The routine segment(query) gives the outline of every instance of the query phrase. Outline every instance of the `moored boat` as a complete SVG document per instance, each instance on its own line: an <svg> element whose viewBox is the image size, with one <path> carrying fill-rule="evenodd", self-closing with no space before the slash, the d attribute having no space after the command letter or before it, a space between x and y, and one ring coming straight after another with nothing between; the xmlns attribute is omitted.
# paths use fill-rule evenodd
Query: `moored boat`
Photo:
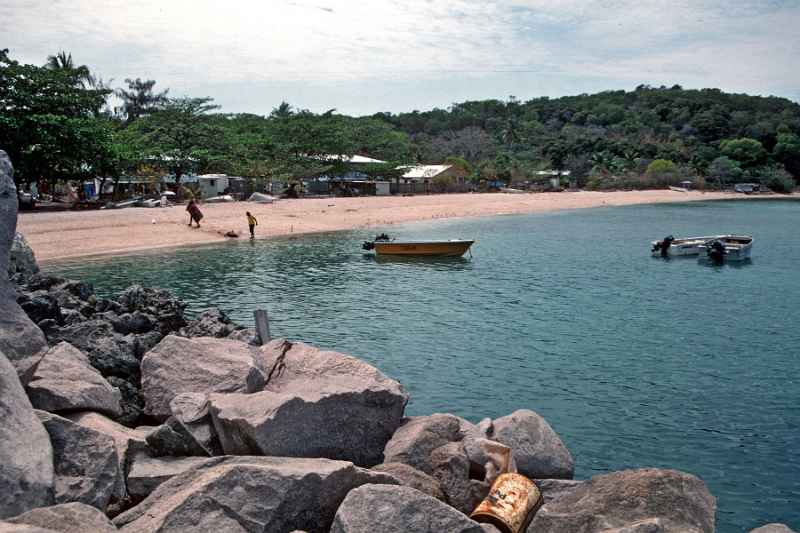
<svg viewBox="0 0 800 533"><path fill-rule="evenodd" d="M455 239L451 240L423 241L399 241L390 239L386 234L378 235L373 241L365 241L362 246L365 251L374 250L377 255L446 257L459 257L465 254L475 241Z"/></svg>
<svg viewBox="0 0 800 533"><path fill-rule="evenodd" d="M670 235L659 241L652 241L651 254L656 257L692 256L700 254L700 247L707 242L726 237L725 235L690 237L677 239Z"/></svg>
<svg viewBox="0 0 800 533"><path fill-rule="evenodd" d="M700 246L700 259L704 259L719 263L727 261L742 261L750 259L753 242L753 237L744 235L726 235L708 241Z"/></svg>

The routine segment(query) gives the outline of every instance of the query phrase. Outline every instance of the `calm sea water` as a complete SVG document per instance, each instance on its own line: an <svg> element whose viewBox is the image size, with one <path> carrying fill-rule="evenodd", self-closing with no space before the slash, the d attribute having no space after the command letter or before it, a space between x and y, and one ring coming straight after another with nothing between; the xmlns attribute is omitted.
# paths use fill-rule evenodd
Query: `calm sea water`
<svg viewBox="0 0 800 533"><path fill-rule="evenodd" d="M744 531L766 522L779 521L800 527L800 202L764 202L720 202L596 209L541 215L442 221L386 228L391 234L411 238L477 238L472 260L382 261L362 254L359 243L375 233L359 231L281 240L231 243L225 245L54 266L47 270L93 282L100 294L111 295L134 282L171 289L189 302L191 312L216 304L241 323L252 324L252 310L265 307L271 313L273 333L359 356L403 383L411 392L410 415L449 411L473 420L504 415L518 408L531 408L545 416L575 456L580 479L615 469L646 466L672 467L703 477L718 499L718 530L724 533ZM748 233L756 237L750 264L709 267L689 258L669 261L649 257L649 240L669 235Z"/></svg>

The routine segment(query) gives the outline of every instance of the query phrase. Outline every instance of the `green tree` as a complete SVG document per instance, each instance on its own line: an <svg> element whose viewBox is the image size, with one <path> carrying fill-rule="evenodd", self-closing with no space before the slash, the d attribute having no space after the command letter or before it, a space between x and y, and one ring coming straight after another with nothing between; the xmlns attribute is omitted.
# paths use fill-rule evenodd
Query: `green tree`
<svg viewBox="0 0 800 533"><path fill-rule="evenodd" d="M656 159L647 166L646 176L653 181L655 185L663 186L668 185L674 182L678 179L678 168L676 164L670 160L660 159Z"/></svg>
<svg viewBox="0 0 800 533"><path fill-rule="evenodd" d="M728 183L732 183L737 181L741 178L742 170L736 162L729 158L724 156L720 156L712 161L708 168L708 176L713 179L718 181L721 186Z"/></svg>
<svg viewBox="0 0 800 533"><path fill-rule="evenodd" d="M121 100L122 104L116 110L117 114L128 124L141 117L156 111L169 102L167 97L168 89L158 93L154 92L155 80L144 80L138 78L134 79L125 79L128 89L119 89L115 91L116 96Z"/></svg>
<svg viewBox="0 0 800 533"><path fill-rule="evenodd" d="M76 66L71 55L64 51L61 51L55 55L48 56L45 67L51 70L59 71L74 79L74 83L85 88L96 88L98 81L92 74L89 68L85 65Z"/></svg>
<svg viewBox="0 0 800 533"><path fill-rule="evenodd" d="M795 178L800 177L800 136L790 132L785 131L777 136L777 142L773 150L773 154L776 160L782 163L785 167Z"/></svg>
<svg viewBox="0 0 800 533"><path fill-rule="evenodd" d="M796 182L787 171L780 167L767 167L761 171L761 182L774 192L788 194L792 192L796 186Z"/></svg>
<svg viewBox="0 0 800 533"><path fill-rule="evenodd" d="M19 63L8 56L8 50L0 50L0 140L0 144L8 153L16 168L15 181L19 184L33 182L41 179L53 184L57 181L76 178L83 176L105 134L103 127L95 117L110 91L86 88L77 83L74 72L66 69L54 69Z"/></svg>
<svg viewBox="0 0 800 533"><path fill-rule="evenodd" d="M726 140L720 144L720 150L723 155L738 162L743 169L752 168L764 163L766 159L767 153L761 143L755 139L745 138L738 138L740 139Z"/></svg>
<svg viewBox="0 0 800 533"><path fill-rule="evenodd" d="M220 140L220 130L209 118L208 113L219 106L212 104L213 98L177 98L168 100L162 109L134 123L132 127L141 134L141 142L142 151L149 160L159 165L174 175L180 196L180 184L182 176L201 167L215 157L220 157L219 152L215 153L211 148L216 141Z"/></svg>

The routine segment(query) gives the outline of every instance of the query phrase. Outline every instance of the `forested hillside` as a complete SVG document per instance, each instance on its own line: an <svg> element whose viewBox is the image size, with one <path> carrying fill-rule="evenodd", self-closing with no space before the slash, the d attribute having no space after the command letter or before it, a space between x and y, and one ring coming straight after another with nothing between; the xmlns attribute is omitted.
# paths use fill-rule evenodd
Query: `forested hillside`
<svg viewBox="0 0 800 533"><path fill-rule="evenodd" d="M762 181L775 190L789 191L800 174L800 105L783 98L728 94L716 89L691 90L640 86L634 90L522 101L515 98L455 103L450 108L398 114L380 113L366 117L349 117L332 110L318 114L280 102L269 115L227 114L209 98L173 98L153 80L134 78L115 89L63 52L49 58L42 66L21 64L0 49L0 149L7 150L17 169L16 180L21 184L44 180L50 182L91 178L117 180L124 176L150 177L155 180L166 172L179 179L189 173L219 172L284 181L344 170L344 165L323 156L361 154L388 161L365 169L370 176L395 177L399 164L448 162L462 166L474 181L499 179L511 183L536 181L538 170L569 170L580 185L595 188L660 187L690 178L700 185L718 186L739 181Z"/></svg>
<svg viewBox="0 0 800 533"><path fill-rule="evenodd" d="M716 89L686 90L678 86L656 88L641 85L632 91L610 91L592 95L569 96L554 99L540 98L522 102L512 97L508 101L492 100L459 103L446 110L376 115L410 135L415 156L422 161L438 161L455 154L474 164L480 174L523 180L530 176L532 170L550 168L571 170L580 180L598 186L612 186L621 181L638 182L656 159L660 160L650 172L652 180L674 176L710 178L723 181L785 178L784 167L795 177L800 175L800 105L783 98L728 94Z"/></svg>

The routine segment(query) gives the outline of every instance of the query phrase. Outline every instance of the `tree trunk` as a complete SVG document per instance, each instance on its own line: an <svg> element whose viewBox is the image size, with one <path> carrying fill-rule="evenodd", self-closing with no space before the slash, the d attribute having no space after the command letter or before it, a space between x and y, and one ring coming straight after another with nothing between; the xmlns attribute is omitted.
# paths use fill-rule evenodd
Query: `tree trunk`
<svg viewBox="0 0 800 533"><path fill-rule="evenodd" d="M116 177L113 178L113 182L112 201L117 201L119 198L119 189L118 184L119 186L120 177Z"/></svg>
<svg viewBox="0 0 800 533"><path fill-rule="evenodd" d="M183 172L180 167L175 169L176 195L176 201L181 202L183 197L181 184L180 183Z"/></svg>
<svg viewBox="0 0 800 533"><path fill-rule="evenodd" d="M100 180L99 187L98 185L98 190L96 191L97 199L100 200L102 199L103 190L105 186L105 184L108 178L103 176Z"/></svg>

